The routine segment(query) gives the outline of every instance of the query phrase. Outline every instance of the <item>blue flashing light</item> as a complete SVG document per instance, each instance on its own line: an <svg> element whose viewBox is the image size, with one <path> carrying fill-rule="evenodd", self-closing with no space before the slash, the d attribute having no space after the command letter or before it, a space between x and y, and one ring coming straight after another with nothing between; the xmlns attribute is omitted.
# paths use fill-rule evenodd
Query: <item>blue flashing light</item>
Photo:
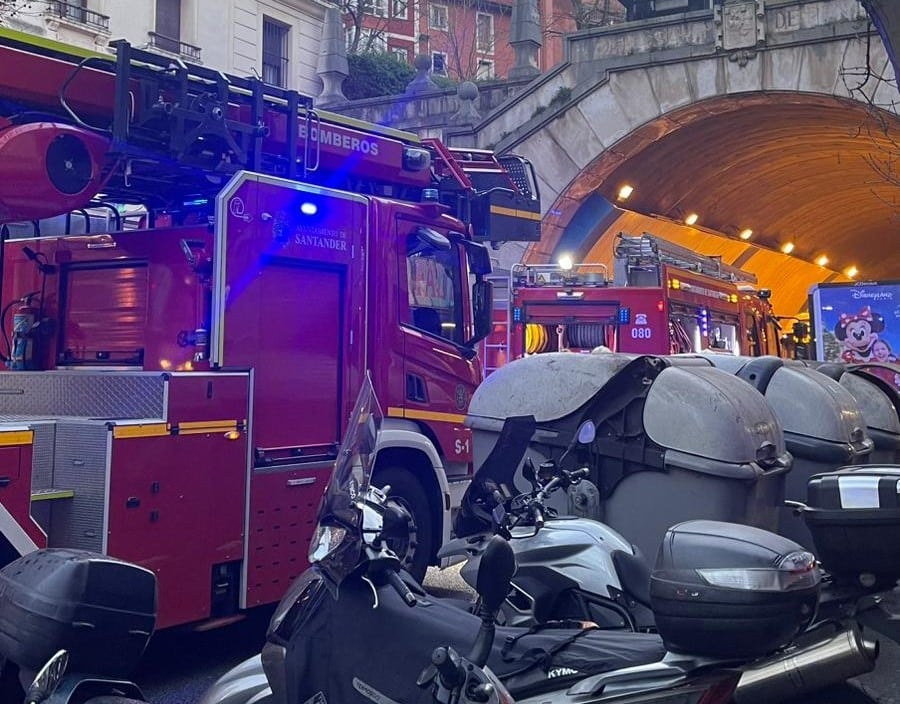
<svg viewBox="0 0 900 704"><path fill-rule="evenodd" d="M518 323L522 322L522 309L519 307L515 307L513 310L513 322Z"/></svg>
<svg viewBox="0 0 900 704"><path fill-rule="evenodd" d="M300 212L307 216L312 216L317 214L318 210L318 206L312 202L306 201L300 204Z"/></svg>
<svg viewBox="0 0 900 704"><path fill-rule="evenodd" d="M631 313L630 308L624 307L626 308L620 308L618 312L618 320L619 324L630 324L631 320Z"/></svg>
<svg viewBox="0 0 900 704"><path fill-rule="evenodd" d="M197 198L184 201L183 204L184 207L199 206L204 206L208 204L208 198Z"/></svg>

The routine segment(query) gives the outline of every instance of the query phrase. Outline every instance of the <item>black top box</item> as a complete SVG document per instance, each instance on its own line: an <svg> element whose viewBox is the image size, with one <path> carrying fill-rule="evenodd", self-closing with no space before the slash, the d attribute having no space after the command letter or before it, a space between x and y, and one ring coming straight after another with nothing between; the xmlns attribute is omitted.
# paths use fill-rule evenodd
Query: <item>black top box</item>
<svg viewBox="0 0 900 704"><path fill-rule="evenodd" d="M704 656L743 659L765 655L788 643L809 624L816 612L821 577L813 555L794 542L764 530L748 526L715 521L689 521L672 527L666 532L651 578L651 602L659 632L668 650Z"/></svg>
<svg viewBox="0 0 900 704"><path fill-rule="evenodd" d="M38 670L59 648L69 651L69 669L77 672L110 676L125 676L135 667L147 644L155 626L157 599L155 574L141 567L103 555L71 549L44 549L27 554L0 570L0 654L25 669Z"/></svg>
<svg viewBox="0 0 900 704"><path fill-rule="evenodd" d="M825 568L834 575L856 580L862 575L871 575L865 582L872 584L872 577L878 582L890 585L900 577L900 465L858 465L812 476L807 485L807 505L802 514L813 536L817 553Z"/></svg>

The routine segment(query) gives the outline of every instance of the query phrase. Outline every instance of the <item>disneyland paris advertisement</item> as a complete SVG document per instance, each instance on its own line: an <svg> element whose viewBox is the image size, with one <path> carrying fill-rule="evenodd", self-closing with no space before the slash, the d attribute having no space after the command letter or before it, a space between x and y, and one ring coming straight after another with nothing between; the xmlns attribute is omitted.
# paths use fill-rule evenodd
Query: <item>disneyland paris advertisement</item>
<svg viewBox="0 0 900 704"><path fill-rule="evenodd" d="M822 361L857 363L897 363L900 358L900 281L845 285L820 285L813 291L813 303L817 326L817 358Z"/></svg>

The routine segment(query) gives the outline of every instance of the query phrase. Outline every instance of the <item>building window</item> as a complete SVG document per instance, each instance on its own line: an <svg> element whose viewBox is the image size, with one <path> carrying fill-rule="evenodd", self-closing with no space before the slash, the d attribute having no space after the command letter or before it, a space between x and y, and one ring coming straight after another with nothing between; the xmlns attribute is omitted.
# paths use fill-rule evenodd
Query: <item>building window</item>
<svg viewBox="0 0 900 704"><path fill-rule="evenodd" d="M80 24L88 25L100 30L109 31L109 17L87 9L87 0L52 1L49 6L49 11L56 16Z"/></svg>
<svg viewBox="0 0 900 704"><path fill-rule="evenodd" d="M154 45L162 50L177 54L181 54L181 0L156 0L155 27Z"/></svg>
<svg viewBox="0 0 900 704"><path fill-rule="evenodd" d="M366 3L362 6L365 10L365 13L368 14L379 17L386 17L387 0L366 0Z"/></svg>
<svg viewBox="0 0 900 704"><path fill-rule="evenodd" d="M66 2L57 2L53 3L59 11L59 16L78 22L84 22L84 17L87 4L87 0L69 0Z"/></svg>
<svg viewBox="0 0 900 704"><path fill-rule="evenodd" d="M360 37L359 50L363 52L371 52L382 53L387 51L387 41L384 31L376 30L369 28L363 28Z"/></svg>
<svg viewBox="0 0 900 704"><path fill-rule="evenodd" d="M408 0L392 0L392 17L399 19L408 19Z"/></svg>
<svg viewBox="0 0 900 704"><path fill-rule="evenodd" d="M494 62L489 60L480 60L477 65L475 80L489 80L495 78L494 69Z"/></svg>
<svg viewBox="0 0 900 704"><path fill-rule="evenodd" d="M476 37L477 51L485 53L493 53L494 43L494 19L492 15L484 13L477 13L476 20Z"/></svg>
<svg viewBox="0 0 900 704"><path fill-rule="evenodd" d="M182 41L182 33L181 22L182 5L181 0L156 0L155 19L155 31L149 32L150 44L155 47L164 51L186 57L191 60L200 61L201 48Z"/></svg>
<svg viewBox="0 0 900 704"><path fill-rule="evenodd" d="M399 61L402 63L409 63L409 49L404 47L392 47L390 50L391 54Z"/></svg>
<svg viewBox="0 0 900 704"><path fill-rule="evenodd" d="M446 75L447 71L447 58L446 54L438 52L432 52L432 72L435 74Z"/></svg>
<svg viewBox="0 0 900 704"><path fill-rule="evenodd" d="M289 58L289 26L264 16L263 20L262 75L263 81L268 84L285 88L287 87Z"/></svg>
<svg viewBox="0 0 900 704"><path fill-rule="evenodd" d="M447 5L431 4L429 8L429 23L431 28L441 30L447 30L449 26L448 11Z"/></svg>

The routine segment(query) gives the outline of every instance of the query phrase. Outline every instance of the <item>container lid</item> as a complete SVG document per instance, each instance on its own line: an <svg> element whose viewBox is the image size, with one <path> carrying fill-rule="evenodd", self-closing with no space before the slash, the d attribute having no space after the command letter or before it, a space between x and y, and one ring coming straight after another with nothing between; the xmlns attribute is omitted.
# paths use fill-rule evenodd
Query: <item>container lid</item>
<svg viewBox="0 0 900 704"><path fill-rule="evenodd" d="M891 399L874 383L868 380L861 375L853 372L847 372L840 377L840 384L853 396L859 407L869 428L875 429L891 434L900 435L900 416L897 409Z"/></svg>
<svg viewBox="0 0 900 704"><path fill-rule="evenodd" d="M763 396L747 383L723 370L710 367L671 367L664 370L654 382L648 394L643 417L646 434L659 445L697 456L733 463L747 463L757 461L759 450L768 444L771 452L780 456L785 452L783 432L778 420Z"/></svg>
<svg viewBox="0 0 900 704"><path fill-rule="evenodd" d="M638 356L614 353L596 355L559 352L534 355L512 361L490 374L475 391L469 405L467 424L476 429L485 427L485 420L500 419L527 414L533 415L538 423L555 420L567 416L590 401L605 384Z"/></svg>
<svg viewBox="0 0 900 704"><path fill-rule="evenodd" d="M768 385L765 395L786 432L830 442L855 444L867 439L867 427L865 418L852 394L839 383L825 375L801 365L789 365L776 370Z"/></svg>

